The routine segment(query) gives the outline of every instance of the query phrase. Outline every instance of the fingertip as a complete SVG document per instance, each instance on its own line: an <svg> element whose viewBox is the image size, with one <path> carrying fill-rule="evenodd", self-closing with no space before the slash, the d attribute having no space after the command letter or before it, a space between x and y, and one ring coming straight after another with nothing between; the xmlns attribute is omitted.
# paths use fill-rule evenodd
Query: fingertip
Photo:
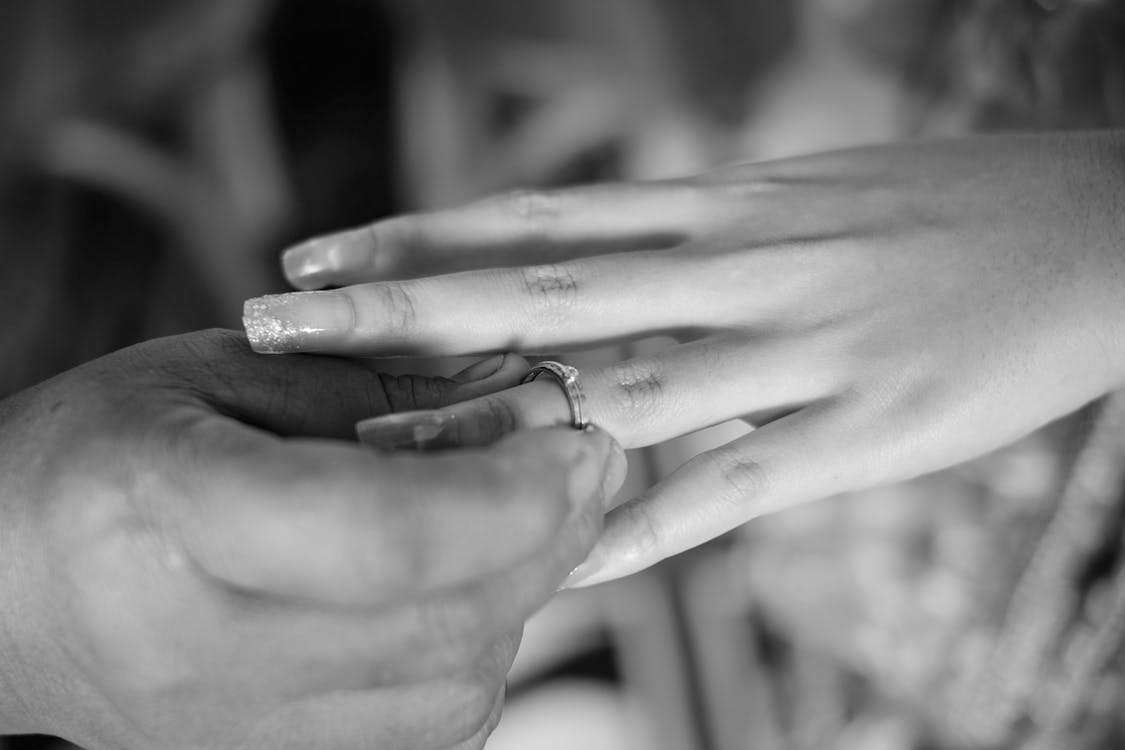
<svg viewBox="0 0 1125 750"><path fill-rule="evenodd" d="M589 587L619 579L641 571L674 554L674 550L669 549L664 535L658 528L644 497L636 497L606 516L603 531L595 546L582 564L575 568L563 583L565 589Z"/></svg>
<svg viewBox="0 0 1125 750"><path fill-rule="evenodd" d="M492 396L518 386L531 367L528 362L519 355L508 353L495 356L477 363L456 374L450 378L457 385L450 395L449 404L454 408L459 404L472 401L484 396Z"/></svg>
<svg viewBox="0 0 1125 750"><path fill-rule="evenodd" d="M586 588L620 579L641 571L654 563L627 565L623 564L600 538L587 557L581 564L574 568L561 585L559 591Z"/></svg>
<svg viewBox="0 0 1125 750"><path fill-rule="evenodd" d="M601 540L599 540L582 563L573 569L560 586L559 591L586 588L613 580L619 576L615 576L612 572L607 570L607 553Z"/></svg>
<svg viewBox="0 0 1125 750"><path fill-rule="evenodd" d="M504 358L499 368L493 374L490 379L495 380L502 379L507 385L506 387L518 385L522 379L530 371L530 364L525 358L520 355L512 353L504 354Z"/></svg>
<svg viewBox="0 0 1125 750"><path fill-rule="evenodd" d="M624 484L628 471L628 462L627 455L622 445L608 433L604 433L610 441L605 480L603 487L605 510L610 509L618 493Z"/></svg>
<svg viewBox="0 0 1125 750"><path fill-rule="evenodd" d="M576 431L568 427L550 427L516 432L505 436L501 441L502 448L518 455L547 457L566 467L567 495L573 508L580 513L595 506L600 516L609 496L616 493L623 481L627 468L627 461L619 444L604 431L596 428Z"/></svg>
<svg viewBox="0 0 1125 750"><path fill-rule="evenodd" d="M313 290L333 286L342 286L388 279L393 277L401 264L402 252L394 241L388 241L387 221L355 228L311 239L292 246L282 253L281 264L285 277L294 287L304 290Z"/></svg>
<svg viewBox="0 0 1125 750"><path fill-rule="evenodd" d="M310 291L324 288L327 284L333 269L329 262L329 255L326 251L323 238L317 238L294 245L282 252L281 259L282 271L287 281L295 288L302 291Z"/></svg>

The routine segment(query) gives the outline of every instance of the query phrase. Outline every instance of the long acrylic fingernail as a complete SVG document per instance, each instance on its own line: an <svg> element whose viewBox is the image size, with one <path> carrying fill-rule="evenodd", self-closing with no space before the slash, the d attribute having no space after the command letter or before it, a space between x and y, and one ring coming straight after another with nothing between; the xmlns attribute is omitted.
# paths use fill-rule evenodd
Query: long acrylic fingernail
<svg viewBox="0 0 1125 750"><path fill-rule="evenodd" d="M507 358L507 354L499 354L470 366L449 378L457 383L470 383L484 380L494 375L502 369Z"/></svg>
<svg viewBox="0 0 1125 750"><path fill-rule="evenodd" d="M334 292L298 292L250 299L244 305L243 322L252 350L261 353L284 353L312 351L338 341L354 327L355 317L353 304L347 295Z"/></svg>
<svg viewBox="0 0 1125 750"><path fill-rule="evenodd" d="M456 429L457 423L455 414L439 410L428 410L385 415L361 421L356 426L357 436L362 443L378 449L387 451L410 450L431 450L454 447L458 444Z"/></svg>
<svg viewBox="0 0 1125 750"><path fill-rule="evenodd" d="M604 557L600 545L596 545L585 561L576 567L567 577L560 586L560 590L580 588L600 582L599 575L604 567Z"/></svg>

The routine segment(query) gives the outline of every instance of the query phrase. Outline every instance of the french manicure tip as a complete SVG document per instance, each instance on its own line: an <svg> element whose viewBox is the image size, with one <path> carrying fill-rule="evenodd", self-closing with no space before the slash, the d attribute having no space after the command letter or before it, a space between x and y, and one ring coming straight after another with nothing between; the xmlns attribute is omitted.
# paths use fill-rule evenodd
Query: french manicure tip
<svg viewBox="0 0 1125 750"><path fill-rule="evenodd" d="M273 313L273 306L267 301L269 297L259 297L245 301L243 312L243 325L252 350L262 354L272 354L285 353L286 349L284 345L293 336L288 326Z"/></svg>
<svg viewBox="0 0 1125 750"><path fill-rule="evenodd" d="M248 300L244 305L243 324L252 348L259 353L283 353L323 351L339 343L354 326L355 312L350 298L339 292L304 291L258 297Z"/></svg>

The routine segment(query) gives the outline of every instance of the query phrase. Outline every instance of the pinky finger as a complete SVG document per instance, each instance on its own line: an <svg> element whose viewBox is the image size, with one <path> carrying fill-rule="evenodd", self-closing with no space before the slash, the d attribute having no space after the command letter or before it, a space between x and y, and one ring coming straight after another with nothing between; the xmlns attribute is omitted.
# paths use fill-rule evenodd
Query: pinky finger
<svg viewBox="0 0 1125 750"><path fill-rule="evenodd" d="M855 488L863 483L868 450L856 437L854 428L835 405L826 403L809 407L771 423L739 439L691 459L650 490L615 509L606 518L603 534L586 561L571 574L564 586L574 589L614 580L642 570L662 560L706 542L754 518Z"/></svg>

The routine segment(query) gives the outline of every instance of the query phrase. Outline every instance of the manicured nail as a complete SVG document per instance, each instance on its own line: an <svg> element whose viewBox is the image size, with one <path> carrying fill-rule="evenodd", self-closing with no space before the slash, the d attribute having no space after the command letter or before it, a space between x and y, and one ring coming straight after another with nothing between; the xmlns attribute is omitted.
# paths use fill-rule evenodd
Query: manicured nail
<svg viewBox="0 0 1125 750"><path fill-rule="evenodd" d="M559 590L580 588L600 582L599 575L602 571L604 566L604 561L600 545L596 545L585 561L575 568L572 571L562 583Z"/></svg>
<svg viewBox="0 0 1125 750"><path fill-rule="evenodd" d="M281 261L285 276L297 288L307 290L322 288L336 280L342 275L355 272L361 268L368 256L361 247L355 247L342 241L346 235L333 235L326 237L316 238L303 242L288 249L282 255Z"/></svg>
<svg viewBox="0 0 1125 750"><path fill-rule="evenodd" d="M354 308L350 298L343 294L334 292L299 292L249 299L244 305L243 322L252 350L261 353L284 353L312 351L338 341L354 328Z"/></svg>
<svg viewBox="0 0 1125 750"><path fill-rule="evenodd" d="M454 447L458 444L456 414L439 410L428 410L385 415L361 421L356 426L357 435L361 443L386 451L411 450L431 450Z"/></svg>
<svg viewBox="0 0 1125 750"><path fill-rule="evenodd" d="M374 247L370 230L361 228L305 241L284 251L281 260L285 277L298 289L309 290L322 288L329 285L340 285L386 278L397 264L400 254L394 247Z"/></svg>
<svg viewBox="0 0 1125 750"><path fill-rule="evenodd" d="M470 383L485 380L500 371L503 367L507 358L507 354L499 354L487 359L472 365L451 377L451 380L461 383Z"/></svg>

